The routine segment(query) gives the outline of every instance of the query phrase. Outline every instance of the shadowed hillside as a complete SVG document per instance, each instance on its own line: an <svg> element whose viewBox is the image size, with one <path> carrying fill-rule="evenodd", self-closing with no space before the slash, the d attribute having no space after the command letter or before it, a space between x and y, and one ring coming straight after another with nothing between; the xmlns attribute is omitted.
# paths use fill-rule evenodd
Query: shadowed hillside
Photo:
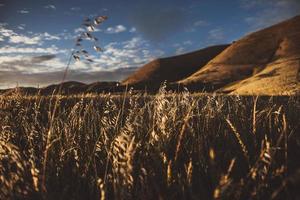
<svg viewBox="0 0 300 200"><path fill-rule="evenodd" d="M295 94L300 90L299 81L300 43L300 15L291 19L260 31L251 34L234 43L206 65L198 71L189 77L178 82L181 84L195 90L203 89L204 86L213 90L217 89L221 92L243 94L266 94L270 95L291 94Z"/></svg>
<svg viewBox="0 0 300 200"><path fill-rule="evenodd" d="M60 89L61 86L61 92L64 93L73 93L78 92L83 90L86 85L86 84L79 82L73 81L69 81L71 82L66 82L60 85L61 84L56 84L45 87L40 90L41 94L48 94L57 93Z"/></svg>
<svg viewBox="0 0 300 200"><path fill-rule="evenodd" d="M0 89L0 94L4 95L8 95L8 96L16 94L27 95L34 95L39 94L44 95L61 94L65 95L89 93L116 92L122 92L127 88L120 86L119 87L119 82L96 82L89 84L85 84L80 82L72 81L67 81L69 82L65 82L62 84L56 84L50 85L46 87L41 88L25 87L19 87L11 89L1 90Z"/></svg>
<svg viewBox="0 0 300 200"><path fill-rule="evenodd" d="M145 65L138 70L132 75L122 82L122 85L126 85L135 86L135 88L142 88L154 89L160 86L162 82L166 81L170 82L174 82L182 79L194 73L229 46L230 45L219 45L210 47L194 52L182 55L166 58L157 59Z"/></svg>

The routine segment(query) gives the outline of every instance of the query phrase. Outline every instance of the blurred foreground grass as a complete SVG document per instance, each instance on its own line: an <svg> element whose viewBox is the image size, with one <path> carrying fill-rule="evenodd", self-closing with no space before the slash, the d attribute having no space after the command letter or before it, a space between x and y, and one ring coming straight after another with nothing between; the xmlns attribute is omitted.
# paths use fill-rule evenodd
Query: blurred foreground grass
<svg viewBox="0 0 300 200"><path fill-rule="evenodd" d="M17 94L10 97L0 97L0 199L205 199L299 199L300 175L300 106L299 97L266 97L211 95L193 95L187 92L177 93L169 93L162 87L157 95L142 95L127 93L120 95L111 95L55 97L45 97L41 96L27 97ZM56 111L53 115L56 100L58 102Z"/></svg>

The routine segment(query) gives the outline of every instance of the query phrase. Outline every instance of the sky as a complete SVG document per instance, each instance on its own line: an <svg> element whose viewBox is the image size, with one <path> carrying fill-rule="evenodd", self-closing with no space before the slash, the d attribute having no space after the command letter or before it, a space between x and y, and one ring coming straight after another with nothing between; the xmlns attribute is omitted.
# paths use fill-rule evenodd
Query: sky
<svg viewBox="0 0 300 200"><path fill-rule="evenodd" d="M99 16L108 16L107 20L97 26L92 34L98 39L97 45L104 50L99 52L93 50L94 42L90 40L85 40L81 43L84 50L88 51L89 58L94 62L90 62L83 58L78 61L72 59L69 68L67 79L88 83L98 81L120 81L142 65L156 58L177 55L201 49L212 45L230 43L252 32L300 14L300 0L163 0L0 0L0 88L6 88L18 86L29 86L40 87L50 84L60 82L77 39L83 32L87 31L83 23L86 18L93 19Z"/></svg>

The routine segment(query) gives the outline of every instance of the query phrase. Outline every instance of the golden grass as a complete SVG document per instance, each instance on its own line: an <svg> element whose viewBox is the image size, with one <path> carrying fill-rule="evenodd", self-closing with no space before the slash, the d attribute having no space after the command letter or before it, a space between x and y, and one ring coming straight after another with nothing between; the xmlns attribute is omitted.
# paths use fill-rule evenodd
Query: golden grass
<svg viewBox="0 0 300 200"><path fill-rule="evenodd" d="M28 97L16 94L10 97L0 96L0 199L169 199L281 199L285 198L294 199L299 198L298 188L300 178L296 176L300 165L298 157L299 152L299 115L300 108L299 97L255 97L211 95L192 95L187 91L177 94L167 92L164 85L156 96L133 94L129 92L122 95L93 95L48 97L40 96ZM57 111L52 113L57 101Z"/></svg>

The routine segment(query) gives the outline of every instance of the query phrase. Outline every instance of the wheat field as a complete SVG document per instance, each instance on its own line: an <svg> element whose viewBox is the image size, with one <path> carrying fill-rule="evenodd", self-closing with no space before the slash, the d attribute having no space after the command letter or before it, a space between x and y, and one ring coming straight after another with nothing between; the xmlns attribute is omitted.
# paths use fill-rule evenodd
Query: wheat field
<svg viewBox="0 0 300 200"><path fill-rule="evenodd" d="M157 95L137 94L131 91L118 95L110 94L67 96L26 96L17 93L9 97L0 96L0 199L205 199L299 199L300 171L300 139L299 134L300 116L300 106L299 97L270 97L236 96L209 94L192 94L187 91L175 94L167 91L163 86Z"/></svg>

